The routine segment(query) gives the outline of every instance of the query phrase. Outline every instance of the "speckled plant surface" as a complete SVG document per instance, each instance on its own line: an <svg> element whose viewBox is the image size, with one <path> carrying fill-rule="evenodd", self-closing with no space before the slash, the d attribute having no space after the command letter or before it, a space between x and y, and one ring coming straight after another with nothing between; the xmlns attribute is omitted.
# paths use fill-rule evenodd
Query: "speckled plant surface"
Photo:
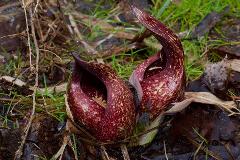
<svg viewBox="0 0 240 160"><path fill-rule="evenodd" d="M130 78L130 83L135 87L138 92L139 98L141 102L141 107L142 111L149 112L151 116L151 118L155 118L171 103L182 98L184 91L185 84L184 59L184 55L182 46L180 41L178 37L169 29L160 22L151 16L147 13L139 9L132 5L132 10L141 24L142 24L153 33L155 38L161 43L163 47L161 51L150 57L138 66L133 72Z"/></svg>
<svg viewBox="0 0 240 160"><path fill-rule="evenodd" d="M104 64L89 62L89 63L82 60L74 53L75 63L72 75L69 86L68 93L68 102L73 116L75 120L85 127L100 141L113 141L120 140L125 138L131 134L135 123L136 116L133 95L125 82L119 77L115 71L108 66Z"/></svg>

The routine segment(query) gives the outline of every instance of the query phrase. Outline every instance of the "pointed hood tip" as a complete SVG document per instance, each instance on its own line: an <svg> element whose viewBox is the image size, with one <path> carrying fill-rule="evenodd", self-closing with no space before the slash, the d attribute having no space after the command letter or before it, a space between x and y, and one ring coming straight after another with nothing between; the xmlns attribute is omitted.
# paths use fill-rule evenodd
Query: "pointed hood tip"
<svg viewBox="0 0 240 160"><path fill-rule="evenodd" d="M71 52L70 54L72 55L75 61L75 63L76 63L81 66L85 65L89 62L85 62L87 61L82 60L77 52Z"/></svg>
<svg viewBox="0 0 240 160"><path fill-rule="evenodd" d="M72 55L75 61L82 61L78 53L76 52L71 52L70 54Z"/></svg>
<svg viewBox="0 0 240 160"><path fill-rule="evenodd" d="M130 7L133 13L137 16L139 14L137 13L141 11L138 7L133 4L129 4Z"/></svg>

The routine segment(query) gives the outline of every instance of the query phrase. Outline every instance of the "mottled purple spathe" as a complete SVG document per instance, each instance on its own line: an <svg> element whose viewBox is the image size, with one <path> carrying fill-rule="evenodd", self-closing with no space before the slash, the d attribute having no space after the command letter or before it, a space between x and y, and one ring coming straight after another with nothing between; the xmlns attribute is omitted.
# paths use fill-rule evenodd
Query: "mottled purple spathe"
<svg viewBox="0 0 240 160"><path fill-rule="evenodd" d="M137 67L132 74L129 81L136 89L138 93L139 98L141 102L141 110L145 111L150 113L152 119L157 117L169 104L178 100L183 97L183 93L185 81L184 62L184 54L182 46L180 41L176 35L169 29L160 22L151 16L147 13L139 9L134 6L131 6L133 12L136 16L140 23L141 23L154 34L155 38L161 43L163 47L161 51L154 55L150 57Z"/></svg>
<svg viewBox="0 0 240 160"><path fill-rule="evenodd" d="M133 96L130 90L123 80L119 78L112 68L106 65L97 63L90 62L88 63L80 59L74 54L75 62L74 71L73 71L68 90L68 103L73 116L75 120L79 122L89 130L98 140L103 142L110 141L115 141L123 139L130 135L131 135L135 122L136 116ZM104 101L106 101L106 106L102 106L93 98L100 97Z"/></svg>

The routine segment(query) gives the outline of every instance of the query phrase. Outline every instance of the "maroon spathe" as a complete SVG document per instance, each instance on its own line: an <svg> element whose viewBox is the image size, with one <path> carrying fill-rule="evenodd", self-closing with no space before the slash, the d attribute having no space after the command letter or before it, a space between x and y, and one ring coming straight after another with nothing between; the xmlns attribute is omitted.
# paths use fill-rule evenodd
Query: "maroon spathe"
<svg viewBox="0 0 240 160"><path fill-rule="evenodd" d="M74 119L80 123L88 129L98 140L103 142L110 141L115 141L123 139L130 135L131 135L136 119L134 101L132 93L128 87L123 80L119 78L113 69L106 65L97 63L83 61L74 54L75 62L74 70L72 74L72 78L70 81L68 89L68 103ZM100 99L101 102L106 101L105 106L97 102L96 99Z"/></svg>
<svg viewBox="0 0 240 160"><path fill-rule="evenodd" d="M134 103L134 99L132 93L128 87L109 66L101 64L90 62L89 63L82 60L74 53L75 64L71 79L68 88L68 103L74 119L81 124L93 134L98 140L103 142L110 141L117 141L126 138L131 134L135 124L136 116ZM163 46L163 49L154 55L150 57L137 67L132 74L129 81L134 86L137 91L140 102L141 111L145 111L150 113L152 119L156 118L170 103L177 101L183 97L185 80L184 64L184 55L181 43L177 36L173 32L151 16L145 12L131 5L133 12L141 23L148 29L153 32L155 36Z"/></svg>
<svg viewBox="0 0 240 160"><path fill-rule="evenodd" d="M180 41L176 35L172 31L166 27L160 22L151 16L147 13L139 9L134 6L131 6L133 12L136 16L140 23L144 25L148 29L152 32L156 39L161 43L163 47L161 51L154 55L150 57L137 67L132 74L129 81L136 89L138 93L139 98L141 102L140 106L142 111L149 112L152 119L156 118L169 104L183 97L184 84L185 80L184 63L184 54L182 46Z"/></svg>

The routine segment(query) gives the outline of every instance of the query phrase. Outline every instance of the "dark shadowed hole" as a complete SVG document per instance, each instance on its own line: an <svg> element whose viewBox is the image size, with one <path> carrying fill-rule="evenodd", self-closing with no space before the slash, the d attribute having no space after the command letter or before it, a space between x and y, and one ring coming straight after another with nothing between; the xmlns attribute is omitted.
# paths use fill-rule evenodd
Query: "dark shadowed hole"
<svg viewBox="0 0 240 160"><path fill-rule="evenodd" d="M83 69L82 71L81 69L81 79L80 81L81 87L85 94L86 94L91 98L95 100L97 100L96 99L101 101L102 100L107 101L107 90L103 82L97 77L91 73Z"/></svg>
<svg viewBox="0 0 240 160"><path fill-rule="evenodd" d="M165 68L166 64L166 60L165 56L166 58L165 54L162 54L162 58L157 59L157 60L147 67L147 68L144 74L144 79L150 77L159 73Z"/></svg>

